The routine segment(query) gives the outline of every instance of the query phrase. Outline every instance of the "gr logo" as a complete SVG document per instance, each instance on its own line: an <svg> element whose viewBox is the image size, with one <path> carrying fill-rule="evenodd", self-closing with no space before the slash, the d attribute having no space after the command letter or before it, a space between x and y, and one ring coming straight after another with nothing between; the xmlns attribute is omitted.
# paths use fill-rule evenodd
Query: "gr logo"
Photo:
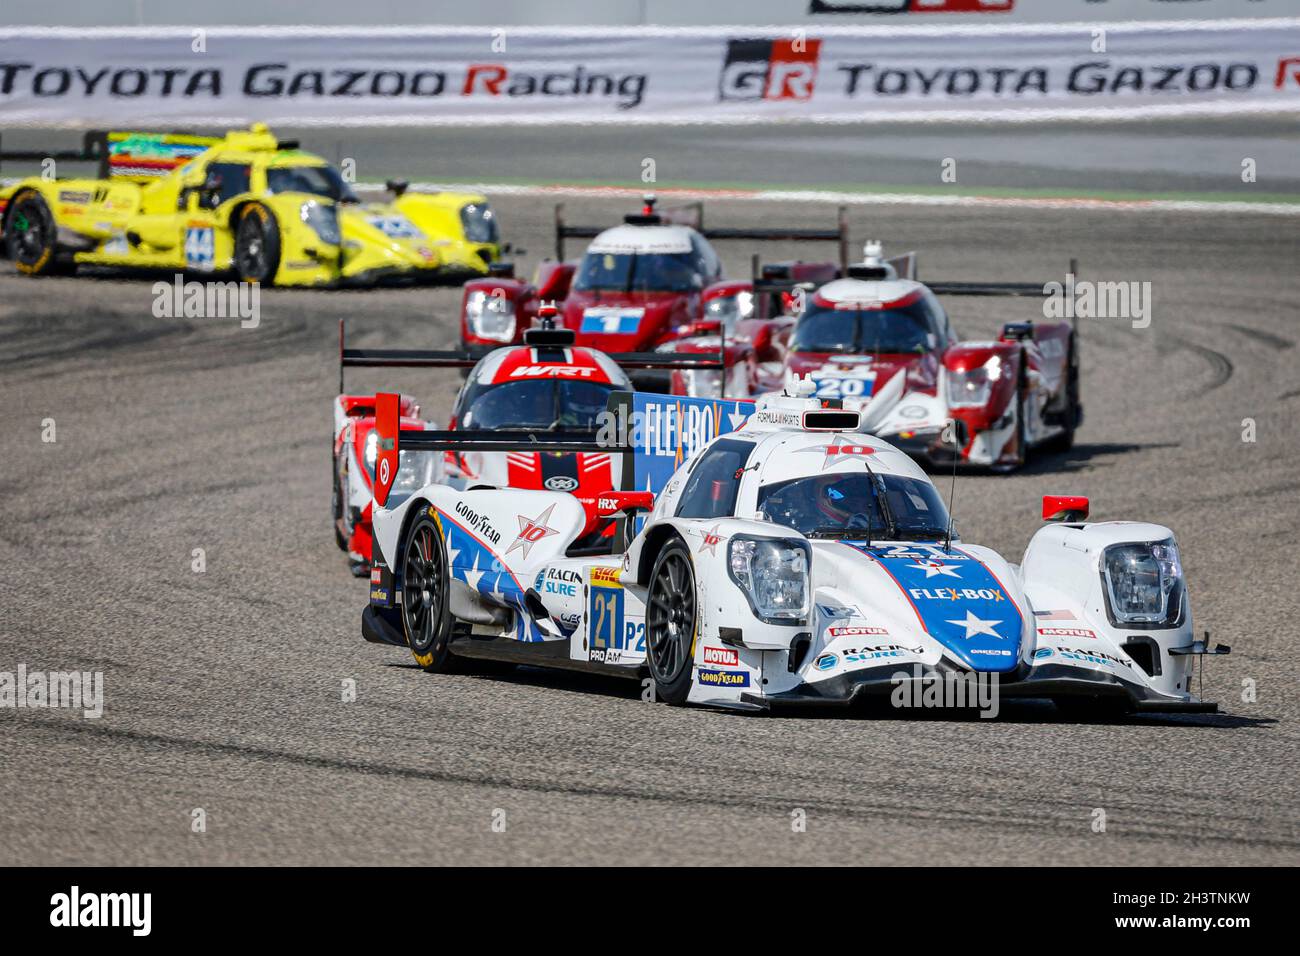
<svg viewBox="0 0 1300 956"><path fill-rule="evenodd" d="M719 100L810 100L814 91L821 39L788 39L729 39L720 81Z"/></svg>

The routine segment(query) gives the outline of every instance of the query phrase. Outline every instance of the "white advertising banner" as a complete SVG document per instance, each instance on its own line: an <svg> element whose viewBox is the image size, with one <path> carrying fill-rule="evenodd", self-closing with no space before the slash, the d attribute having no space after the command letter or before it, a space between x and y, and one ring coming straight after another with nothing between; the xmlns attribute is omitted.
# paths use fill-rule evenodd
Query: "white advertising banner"
<svg viewBox="0 0 1300 956"><path fill-rule="evenodd" d="M854 122L903 119L1119 117L1300 109L1300 18L1270 20L1020 26L768 28L260 28L0 29L0 125L124 126L268 123L342 125L599 122L744 123L775 121Z"/></svg>

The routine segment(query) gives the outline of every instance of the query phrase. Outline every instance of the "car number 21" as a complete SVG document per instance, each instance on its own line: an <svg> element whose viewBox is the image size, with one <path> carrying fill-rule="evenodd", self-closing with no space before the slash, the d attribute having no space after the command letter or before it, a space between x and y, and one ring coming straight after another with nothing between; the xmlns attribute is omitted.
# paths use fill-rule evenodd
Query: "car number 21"
<svg viewBox="0 0 1300 956"><path fill-rule="evenodd" d="M621 587L591 587L588 612L590 646L591 650L614 650L644 653L644 624L624 620L624 593Z"/></svg>

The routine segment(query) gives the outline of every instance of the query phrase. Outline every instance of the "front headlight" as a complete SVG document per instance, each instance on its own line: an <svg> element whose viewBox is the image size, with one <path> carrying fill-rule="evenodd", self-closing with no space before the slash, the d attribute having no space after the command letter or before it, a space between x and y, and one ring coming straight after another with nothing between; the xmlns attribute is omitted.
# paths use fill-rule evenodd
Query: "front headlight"
<svg viewBox="0 0 1300 956"><path fill-rule="evenodd" d="M1129 543L1109 546L1104 553L1102 571L1112 623L1119 627L1172 627L1181 624L1184 582L1178 550L1174 538L1156 543Z"/></svg>
<svg viewBox="0 0 1300 956"><path fill-rule="evenodd" d="M760 538L739 535L732 537L728 545L728 570L732 579L745 594L755 616L766 623L798 625L806 622L809 609L809 578L810 552L807 543L791 539Z"/></svg>
<svg viewBox="0 0 1300 956"><path fill-rule="evenodd" d="M948 403L950 408L979 407L986 406L990 398L993 385L1001 375L1001 361L997 356L993 356L982 366L964 371L949 370L946 375Z"/></svg>
<svg viewBox="0 0 1300 956"><path fill-rule="evenodd" d="M723 371L710 369L687 369L683 373L688 396L695 397L715 398L721 394L723 379Z"/></svg>
<svg viewBox="0 0 1300 956"><path fill-rule="evenodd" d="M468 328L476 336L503 342L510 342L514 337L516 329L515 304L504 296L492 295L477 289L467 297L465 307L465 317Z"/></svg>
<svg viewBox="0 0 1300 956"><path fill-rule="evenodd" d="M753 293L742 291L733 296L725 296L710 300L705 307L705 319L718 322L725 331L731 332L740 320L753 318Z"/></svg>
<svg viewBox="0 0 1300 956"><path fill-rule="evenodd" d="M494 213L487 202L466 204L461 210L461 218L463 231L466 241L476 243L497 243L499 234Z"/></svg>
<svg viewBox="0 0 1300 956"><path fill-rule="evenodd" d="M411 493L433 483L436 452L416 451L401 449L399 453L399 464L397 474L390 492L390 496L395 493Z"/></svg>
<svg viewBox="0 0 1300 956"><path fill-rule="evenodd" d="M377 451L378 435L376 431L372 430L367 436L364 445L363 454L365 467L373 479L375 465L377 458Z"/></svg>
<svg viewBox="0 0 1300 956"><path fill-rule="evenodd" d="M323 204L314 200L303 202L300 208L300 219L314 231L323 243L333 246L339 245L341 240L337 216L337 210L333 204Z"/></svg>

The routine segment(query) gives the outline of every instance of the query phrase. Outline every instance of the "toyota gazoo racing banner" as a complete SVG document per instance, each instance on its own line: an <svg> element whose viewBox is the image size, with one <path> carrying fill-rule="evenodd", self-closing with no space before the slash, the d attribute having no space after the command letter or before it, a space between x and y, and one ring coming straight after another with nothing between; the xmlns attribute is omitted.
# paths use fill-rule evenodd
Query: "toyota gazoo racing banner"
<svg viewBox="0 0 1300 956"><path fill-rule="evenodd" d="M213 28L16 28L0 30L0 124L121 125L177 123L241 124L253 121L335 125L596 122L759 122L776 119L850 122L899 116L1052 118L1099 113L1139 116L1293 109L1300 105L1300 18L1200 22L976 26L852 26L779 30L768 28Z"/></svg>

